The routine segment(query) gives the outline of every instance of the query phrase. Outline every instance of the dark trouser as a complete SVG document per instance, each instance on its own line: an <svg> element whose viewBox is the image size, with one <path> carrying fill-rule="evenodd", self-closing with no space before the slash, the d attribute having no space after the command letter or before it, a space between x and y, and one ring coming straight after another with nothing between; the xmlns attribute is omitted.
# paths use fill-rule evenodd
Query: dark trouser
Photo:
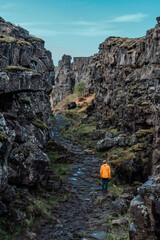
<svg viewBox="0 0 160 240"><path fill-rule="evenodd" d="M102 178L102 191L104 191L104 189L107 193L108 182L108 178Z"/></svg>

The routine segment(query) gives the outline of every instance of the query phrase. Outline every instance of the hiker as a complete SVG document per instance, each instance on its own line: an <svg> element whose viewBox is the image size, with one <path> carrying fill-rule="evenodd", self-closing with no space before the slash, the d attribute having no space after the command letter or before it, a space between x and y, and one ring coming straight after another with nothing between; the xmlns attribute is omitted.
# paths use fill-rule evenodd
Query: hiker
<svg viewBox="0 0 160 240"><path fill-rule="evenodd" d="M106 160L103 160L103 164L100 169L100 175L102 179L102 192L107 192L108 182L110 180L111 176L110 166L107 164Z"/></svg>

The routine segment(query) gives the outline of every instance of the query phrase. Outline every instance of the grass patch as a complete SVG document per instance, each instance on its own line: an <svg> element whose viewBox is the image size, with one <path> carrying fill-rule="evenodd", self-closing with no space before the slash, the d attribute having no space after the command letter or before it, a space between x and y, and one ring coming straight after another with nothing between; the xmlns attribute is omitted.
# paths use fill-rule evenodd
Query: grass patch
<svg viewBox="0 0 160 240"><path fill-rule="evenodd" d="M109 192L110 192L115 195L117 196L121 196L124 190L125 187L126 189L127 185L125 184L126 185L120 184L116 185L111 181L109 184L109 188L108 186Z"/></svg>
<svg viewBox="0 0 160 240"><path fill-rule="evenodd" d="M16 42L16 38L12 37L8 35L2 34L0 34L0 43L12 43Z"/></svg>
<svg viewBox="0 0 160 240"><path fill-rule="evenodd" d="M111 220L110 219L107 223L107 226L109 226L109 232L106 238L106 240L129 240L129 231L128 233L129 229L130 221L129 216L126 216L126 218L128 221L128 223L127 224L123 224L119 226L117 226L113 225ZM122 217L120 214L118 218L121 218Z"/></svg>
<svg viewBox="0 0 160 240"><path fill-rule="evenodd" d="M121 196L124 190L124 188L129 187L129 185L125 184L115 184L114 181L113 172L111 175L111 180L108 184L108 191L114 195L118 197L119 196ZM97 176L97 180L99 183L100 186L102 183L102 181L100 175Z"/></svg>
<svg viewBox="0 0 160 240"><path fill-rule="evenodd" d="M17 42L17 44L22 45L26 45L30 46L32 45L28 42L24 40L19 39Z"/></svg>
<svg viewBox="0 0 160 240"><path fill-rule="evenodd" d="M31 42L32 41L36 41L39 42L44 43L44 40L40 38L32 37L30 37Z"/></svg>
<svg viewBox="0 0 160 240"><path fill-rule="evenodd" d="M109 233L107 236L106 240L129 240L129 233L124 233L117 235L119 234L113 233Z"/></svg>
<svg viewBox="0 0 160 240"><path fill-rule="evenodd" d="M56 150L56 146L54 146L54 142L50 141L49 142L46 148L46 152L48 156L50 159L51 165L50 163L50 168L54 169L54 171L61 179L65 179L69 172L72 165L72 162L69 156L67 156L67 153L60 152Z"/></svg>
<svg viewBox="0 0 160 240"><path fill-rule="evenodd" d="M73 92L75 94L78 96L83 95L86 87L85 82L81 80L80 82L75 84Z"/></svg>

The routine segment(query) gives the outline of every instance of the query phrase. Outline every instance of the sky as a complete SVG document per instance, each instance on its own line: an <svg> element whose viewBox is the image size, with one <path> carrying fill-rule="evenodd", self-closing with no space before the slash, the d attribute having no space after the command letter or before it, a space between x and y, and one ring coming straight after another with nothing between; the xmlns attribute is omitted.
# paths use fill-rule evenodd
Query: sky
<svg viewBox="0 0 160 240"><path fill-rule="evenodd" d="M68 54L74 57L91 56L98 52L99 44L103 42L107 37L111 36L130 37L132 38L144 36L147 30L153 28L156 24L156 17L160 15L160 0L114 0L36 0L0 0L0 16L6 20L22 27L28 30L30 34L45 40L45 47L52 52L52 55L55 66L64 54Z"/></svg>

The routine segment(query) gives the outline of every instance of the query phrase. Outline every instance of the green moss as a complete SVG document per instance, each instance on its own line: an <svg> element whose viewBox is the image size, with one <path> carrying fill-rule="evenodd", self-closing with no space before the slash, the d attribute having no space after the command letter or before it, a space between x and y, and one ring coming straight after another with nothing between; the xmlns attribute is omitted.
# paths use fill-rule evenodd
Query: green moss
<svg viewBox="0 0 160 240"><path fill-rule="evenodd" d="M26 159L29 155L30 151L26 149L19 148L17 152L17 153L21 154L19 153L22 153Z"/></svg>
<svg viewBox="0 0 160 240"><path fill-rule="evenodd" d="M51 209L52 209L51 205L47 203L48 202L43 199L33 199L33 206L29 206L31 207L29 208L33 207L33 209L35 209L40 215L45 217L46 216L51 217Z"/></svg>
<svg viewBox="0 0 160 240"><path fill-rule="evenodd" d="M2 34L0 34L0 43L17 43L19 45L25 45L30 46L32 45L28 42L22 39L18 39L8 35Z"/></svg>
<svg viewBox="0 0 160 240"><path fill-rule="evenodd" d="M21 45L25 45L30 46L32 45L28 42L24 40L19 39L17 42L17 44Z"/></svg>
<svg viewBox="0 0 160 240"><path fill-rule="evenodd" d="M152 134L153 133L153 129L140 129L136 134L137 137L140 138L141 138L149 134Z"/></svg>
<svg viewBox="0 0 160 240"><path fill-rule="evenodd" d="M80 82L75 84L74 91L73 91L75 95L76 93L78 96L83 95L86 87L85 82L81 80Z"/></svg>
<svg viewBox="0 0 160 240"><path fill-rule="evenodd" d="M126 189L127 185L120 184L116 185L111 181L110 183L109 181L109 192L110 192L115 195L117 196L121 196L124 190L125 187Z"/></svg>
<svg viewBox="0 0 160 240"><path fill-rule="evenodd" d="M3 141L7 139L7 136L4 132L0 131L0 140Z"/></svg>
<svg viewBox="0 0 160 240"><path fill-rule="evenodd" d="M23 97L19 98L20 102L27 104L31 104L31 102L30 98L26 97Z"/></svg>
<svg viewBox="0 0 160 240"><path fill-rule="evenodd" d="M116 127L115 129L113 126L111 127L107 129L106 128L106 132L110 132L116 135L117 133L118 135L119 131Z"/></svg>
<svg viewBox="0 0 160 240"><path fill-rule="evenodd" d="M128 103L127 108L134 108L134 104L129 104Z"/></svg>
<svg viewBox="0 0 160 240"><path fill-rule="evenodd" d="M126 149L122 148L117 148L113 149L108 152L107 160L112 163L112 165L116 166L120 166L119 167L126 162L130 160L136 159L136 155L132 148L131 147Z"/></svg>
<svg viewBox="0 0 160 240"><path fill-rule="evenodd" d="M143 101L145 102L141 102L141 106L146 106L151 105L149 104L151 103L147 102Z"/></svg>
<svg viewBox="0 0 160 240"><path fill-rule="evenodd" d="M45 123L38 119L35 120L34 121L33 119L32 124L38 128L39 128L44 131L49 129L48 128L48 127Z"/></svg>
<svg viewBox="0 0 160 240"><path fill-rule="evenodd" d="M31 58L31 62L36 63L37 63L37 60L33 58Z"/></svg>
<svg viewBox="0 0 160 240"><path fill-rule="evenodd" d="M145 143L138 143L132 146L132 150L136 152L141 151L147 147L147 144Z"/></svg>
<svg viewBox="0 0 160 240"><path fill-rule="evenodd" d="M23 71L36 72L34 70L20 66L7 66L5 69L5 70L10 72L11 71L12 72Z"/></svg>

